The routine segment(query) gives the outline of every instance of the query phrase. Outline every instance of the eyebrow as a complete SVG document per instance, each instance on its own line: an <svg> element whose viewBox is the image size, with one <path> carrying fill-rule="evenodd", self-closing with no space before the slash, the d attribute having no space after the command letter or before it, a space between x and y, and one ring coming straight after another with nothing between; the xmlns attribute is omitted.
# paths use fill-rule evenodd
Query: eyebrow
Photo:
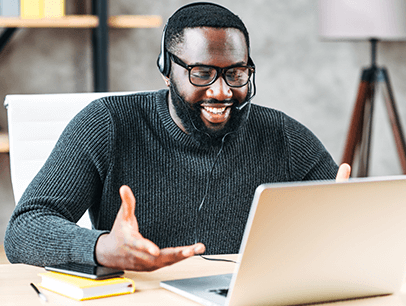
<svg viewBox="0 0 406 306"><path fill-rule="evenodd" d="M198 63L188 64L183 61L185 60L183 60L176 55L168 51L168 53L172 59L173 60L176 62L177 61L179 61L184 64L181 65L192 66L202 66L213 67L222 69L235 67L242 66L249 66L248 63L246 63L243 61L238 62L229 66L221 67L212 65L208 65L203 63L197 62Z"/></svg>
<svg viewBox="0 0 406 306"><path fill-rule="evenodd" d="M241 62L234 63L234 64L223 67L213 65L209 65L204 63L196 62L198 63L188 64L186 65L190 66L194 66L199 65L204 66L215 67L224 68L236 66L248 66L248 63L243 62L245 61L239 61Z"/></svg>

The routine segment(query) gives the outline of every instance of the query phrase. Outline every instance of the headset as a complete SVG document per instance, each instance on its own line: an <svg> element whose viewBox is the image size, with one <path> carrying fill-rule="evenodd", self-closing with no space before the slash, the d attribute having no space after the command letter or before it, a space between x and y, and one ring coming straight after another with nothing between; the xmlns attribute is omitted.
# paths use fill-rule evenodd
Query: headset
<svg viewBox="0 0 406 306"><path fill-rule="evenodd" d="M161 50L157 60L157 64L158 68L162 75L166 76L164 77L169 77L170 72L171 68L171 62L170 57L165 45L166 31L168 24L170 18L180 11L189 7L195 6L198 5L207 4L215 6L230 11L226 8L218 4L209 2L193 2L195 3L190 3L183 6L174 12L165 25L162 36L161 43ZM254 67L255 69L255 65L253 61L249 55L248 60L248 65ZM248 50L248 54L250 54L250 50ZM230 13L232 13L231 10Z"/></svg>

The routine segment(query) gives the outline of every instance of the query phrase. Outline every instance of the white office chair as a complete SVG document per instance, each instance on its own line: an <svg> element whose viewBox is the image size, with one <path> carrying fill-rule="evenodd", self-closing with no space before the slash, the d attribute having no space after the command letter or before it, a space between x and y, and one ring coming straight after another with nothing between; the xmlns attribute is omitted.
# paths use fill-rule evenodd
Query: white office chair
<svg viewBox="0 0 406 306"><path fill-rule="evenodd" d="M62 132L69 121L82 109L93 100L104 96L129 94L130 92L106 93L80 93L58 94L11 95L7 95L4 104L7 109L8 117L9 142L10 150L10 164L11 178L15 202L18 202L26 188L45 162L52 150ZM86 214L76 223L82 227L91 228L91 223L87 211Z"/></svg>

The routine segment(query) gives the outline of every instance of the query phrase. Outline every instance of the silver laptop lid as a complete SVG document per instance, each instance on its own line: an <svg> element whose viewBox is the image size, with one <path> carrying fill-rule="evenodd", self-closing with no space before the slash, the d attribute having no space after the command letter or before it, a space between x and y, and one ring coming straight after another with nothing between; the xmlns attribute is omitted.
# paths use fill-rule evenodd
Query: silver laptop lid
<svg viewBox="0 0 406 306"><path fill-rule="evenodd" d="M393 293L399 290L403 280L406 261L406 176L380 178L356 179L344 183L326 182L313 183L271 184L261 185L256 192L240 250L238 273L234 274L231 284L227 305L290 305L386 294Z"/></svg>

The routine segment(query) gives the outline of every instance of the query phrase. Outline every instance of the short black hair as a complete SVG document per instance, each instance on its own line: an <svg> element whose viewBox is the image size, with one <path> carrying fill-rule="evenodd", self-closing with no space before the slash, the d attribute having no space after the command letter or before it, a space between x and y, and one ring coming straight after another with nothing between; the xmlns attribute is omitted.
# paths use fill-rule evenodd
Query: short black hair
<svg viewBox="0 0 406 306"><path fill-rule="evenodd" d="M250 49L249 36L247 29L240 18L229 10L217 4L204 2L205 3L192 3L176 11L169 19L166 26L165 41L166 50L175 54L176 46L183 41L184 28L208 27L219 28L235 28L241 31L244 35L246 42L248 53Z"/></svg>

